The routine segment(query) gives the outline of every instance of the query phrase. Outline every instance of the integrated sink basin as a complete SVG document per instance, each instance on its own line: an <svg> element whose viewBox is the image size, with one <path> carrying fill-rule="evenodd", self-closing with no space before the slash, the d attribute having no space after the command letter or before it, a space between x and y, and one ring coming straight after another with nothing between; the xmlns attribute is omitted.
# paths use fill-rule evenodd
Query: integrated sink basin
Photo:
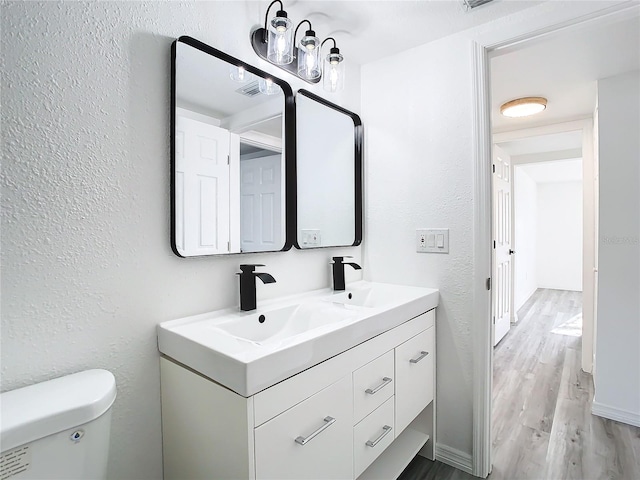
<svg viewBox="0 0 640 480"><path fill-rule="evenodd" d="M385 308L409 302L416 299L422 289L418 288L386 284L362 282L358 283L348 288L343 292L332 294L324 300L333 303L368 308Z"/></svg>
<svg viewBox="0 0 640 480"><path fill-rule="evenodd" d="M260 302L256 310L244 313L235 308L207 313L161 323L158 327L158 345L161 353L246 397L256 393L388 330L437 306L439 298L438 290L361 281L348 285L344 292L336 293L329 289L320 290L283 299Z"/></svg>
<svg viewBox="0 0 640 480"><path fill-rule="evenodd" d="M307 302L309 303L296 304L263 312L245 312L228 315L224 322L210 327L232 337L259 345L267 345L277 343L311 331L315 331L324 327L333 328L334 324L356 318L361 312L352 309L338 308L324 302Z"/></svg>

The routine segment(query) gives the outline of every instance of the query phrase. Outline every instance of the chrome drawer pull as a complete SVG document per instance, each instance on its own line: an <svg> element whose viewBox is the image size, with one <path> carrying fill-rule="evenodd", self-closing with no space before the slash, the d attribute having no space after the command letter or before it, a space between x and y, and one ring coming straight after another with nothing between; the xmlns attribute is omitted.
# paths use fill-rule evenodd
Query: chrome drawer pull
<svg viewBox="0 0 640 480"><path fill-rule="evenodd" d="M328 416L324 418L325 424L305 438L305 437L300 436L295 439L295 442L301 445L306 445L308 442L321 433L334 423L335 423L336 419L332 417Z"/></svg>
<svg viewBox="0 0 640 480"><path fill-rule="evenodd" d="M414 363L414 364L419 362L427 356L429 355L429 352L424 351L420 351L421 355L418 357L414 359L410 359L410 363Z"/></svg>
<svg viewBox="0 0 640 480"><path fill-rule="evenodd" d="M387 385L392 382L392 379L388 377L383 377L383 382L379 385L373 389L369 388L365 390L365 393L370 394L372 395L376 393L380 390Z"/></svg>
<svg viewBox="0 0 640 480"><path fill-rule="evenodd" d="M388 425L383 426L383 431L381 435L374 440L373 441L369 440L365 444L370 447L375 447L392 429L392 427Z"/></svg>

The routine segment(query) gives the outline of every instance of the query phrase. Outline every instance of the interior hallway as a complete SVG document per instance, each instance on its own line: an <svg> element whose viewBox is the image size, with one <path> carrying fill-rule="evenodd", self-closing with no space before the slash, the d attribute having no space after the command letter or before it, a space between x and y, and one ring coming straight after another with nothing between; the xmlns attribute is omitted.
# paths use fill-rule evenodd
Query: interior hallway
<svg viewBox="0 0 640 480"><path fill-rule="evenodd" d="M630 426L591 415L591 404L594 392L592 377L581 370L581 337L556 333L551 330L572 333L572 326L582 311L582 293L539 288L518 312L520 320L494 349L493 422L493 470L490 479L511 480L531 479L566 480L606 479L633 480L640 478L640 428ZM432 462L418 456L412 462L398 480L471 479L476 478L439 462Z"/></svg>

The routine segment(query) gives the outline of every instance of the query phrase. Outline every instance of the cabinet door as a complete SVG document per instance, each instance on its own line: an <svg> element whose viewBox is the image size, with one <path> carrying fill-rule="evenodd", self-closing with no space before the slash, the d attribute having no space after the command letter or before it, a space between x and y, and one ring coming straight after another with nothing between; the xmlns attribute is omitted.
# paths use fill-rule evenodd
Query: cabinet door
<svg viewBox="0 0 640 480"><path fill-rule="evenodd" d="M353 407L351 374L271 420L255 429L256 478L260 480L267 479L281 480L290 479L300 480L307 479L353 479Z"/></svg>
<svg viewBox="0 0 640 480"><path fill-rule="evenodd" d="M395 387L396 415L396 438L433 399L434 387L434 326L426 330L398 346L395 350L396 383Z"/></svg>

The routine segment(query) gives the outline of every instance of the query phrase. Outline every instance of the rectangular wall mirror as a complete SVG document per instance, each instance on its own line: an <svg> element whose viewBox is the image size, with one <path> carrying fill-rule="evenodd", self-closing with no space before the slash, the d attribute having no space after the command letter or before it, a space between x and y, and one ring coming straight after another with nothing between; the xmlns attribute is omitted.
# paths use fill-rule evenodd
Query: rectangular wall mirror
<svg viewBox="0 0 640 480"><path fill-rule="evenodd" d="M297 143L296 147L297 211L296 246L303 249L310 248L360 245L362 238L362 158L363 128L358 115L323 99L305 90L298 90L296 97L296 127Z"/></svg>
<svg viewBox="0 0 640 480"><path fill-rule="evenodd" d="M190 37L181 37L172 44L172 248L180 257L287 250L293 242L287 238L286 197L293 193L293 173L295 166L295 111L293 93L288 84Z"/></svg>

